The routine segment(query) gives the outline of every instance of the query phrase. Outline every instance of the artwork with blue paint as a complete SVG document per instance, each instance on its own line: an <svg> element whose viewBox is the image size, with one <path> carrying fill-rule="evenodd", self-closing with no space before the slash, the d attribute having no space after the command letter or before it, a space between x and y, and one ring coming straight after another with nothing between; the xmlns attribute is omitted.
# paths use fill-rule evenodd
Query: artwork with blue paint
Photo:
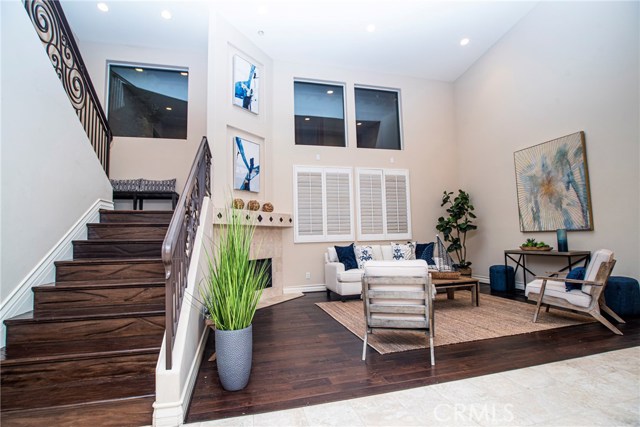
<svg viewBox="0 0 640 427"><path fill-rule="evenodd" d="M593 224L584 132L582 131L514 152L514 156L520 227L522 232L553 231L559 229L574 230L593 230Z"/></svg>
<svg viewBox="0 0 640 427"><path fill-rule="evenodd" d="M242 57L235 55L233 61L233 90L234 94L233 101L234 104L255 114L259 114L259 77L258 68Z"/></svg>
<svg viewBox="0 0 640 427"><path fill-rule="evenodd" d="M238 137L234 137L235 154L234 161L234 189L255 192L260 192L260 180L259 175L261 171L260 160L260 148L259 144Z"/></svg>

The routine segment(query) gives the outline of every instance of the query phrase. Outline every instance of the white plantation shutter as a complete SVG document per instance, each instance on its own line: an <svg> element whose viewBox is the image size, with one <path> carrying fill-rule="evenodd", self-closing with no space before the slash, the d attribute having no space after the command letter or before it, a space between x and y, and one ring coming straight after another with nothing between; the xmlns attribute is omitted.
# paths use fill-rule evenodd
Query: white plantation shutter
<svg viewBox="0 0 640 427"><path fill-rule="evenodd" d="M295 242L346 241L354 241L352 201L352 172L350 168L335 168L309 167L295 166L294 171L294 178L295 186L294 191L295 215Z"/></svg>
<svg viewBox="0 0 640 427"><path fill-rule="evenodd" d="M382 213L383 209L382 174L382 170L359 170L358 177L358 193L359 199L358 203L359 211L359 236L366 236L371 239L380 238L384 237L384 225Z"/></svg>
<svg viewBox="0 0 640 427"><path fill-rule="evenodd" d="M351 174L350 170L345 171L335 170L328 170L325 174L326 211L327 225L327 236L337 236L348 237L352 240L353 233L352 228L353 223L351 195Z"/></svg>
<svg viewBox="0 0 640 427"><path fill-rule="evenodd" d="M367 240L411 239L409 180L407 170L357 169L357 188L359 220L359 240Z"/></svg>

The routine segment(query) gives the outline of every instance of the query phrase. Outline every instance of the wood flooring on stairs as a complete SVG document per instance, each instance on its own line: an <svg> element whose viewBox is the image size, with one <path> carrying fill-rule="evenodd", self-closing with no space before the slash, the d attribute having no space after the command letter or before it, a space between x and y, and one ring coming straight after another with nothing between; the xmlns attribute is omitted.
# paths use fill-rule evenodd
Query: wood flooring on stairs
<svg viewBox="0 0 640 427"><path fill-rule="evenodd" d="M249 384L245 390L227 393L220 387L215 363L207 360L214 351L213 333L209 336L189 408L187 422L196 422L307 406L462 379L542 364L640 345L640 319L629 319L626 325L619 325L624 335L615 335L598 323L587 324L507 337L435 347L436 365L431 368L427 349L382 355L370 350L366 362L361 361L362 341L316 306L315 302L326 301L326 293L307 293L304 297L259 310L256 314L253 325L253 366ZM481 290L486 293L488 286L484 285Z"/></svg>
<svg viewBox="0 0 640 427"><path fill-rule="evenodd" d="M34 288L34 308L31 312L5 320L7 343L0 355L0 419L3 427L20 426L139 426L152 424L152 405L155 400L155 369L164 332L164 267L160 258L161 246L173 211L101 211L99 224L88 224L88 240L73 242L73 260L56 262L56 282Z"/></svg>

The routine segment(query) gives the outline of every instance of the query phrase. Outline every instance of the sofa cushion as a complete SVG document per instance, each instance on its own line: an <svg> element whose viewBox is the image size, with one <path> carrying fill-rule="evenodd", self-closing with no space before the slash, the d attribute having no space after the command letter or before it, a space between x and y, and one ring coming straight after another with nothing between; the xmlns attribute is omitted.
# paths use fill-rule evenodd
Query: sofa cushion
<svg viewBox="0 0 640 427"><path fill-rule="evenodd" d="M401 244L391 243L392 253L392 258L395 260L416 260L415 253L415 246L411 241L406 244Z"/></svg>
<svg viewBox="0 0 640 427"><path fill-rule="evenodd" d="M381 245L371 245L371 246L373 250L373 256L374 260L382 260L385 258L384 257Z"/></svg>
<svg viewBox="0 0 640 427"><path fill-rule="evenodd" d="M416 259L422 259L426 261L428 265L435 265L435 262L433 258L434 252L434 241L429 243L423 244L418 243L416 246Z"/></svg>
<svg viewBox="0 0 640 427"><path fill-rule="evenodd" d="M365 262L370 261L374 259L374 254L372 246L368 245L360 245L355 247L355 256L359 269L363 268Z"/></svg>
<svg viewBox="0 0 640 427"><path fill-rule="evenodd" d="M393 254L391 245L386 244L384 245L380 245L381 252L382 254L382 259L380 260L393 260Z"/></svg>
<svg viewBox="0 0 640 427"><path fill-rule="evenodd" d="M339 262L339 260L335 247L331 246L333 247L328 247L327 250L328 258L329 262Z"/></svg>
<svg viewBox="0 0 640 427"><path fill-rule="evenodd" d="M351 245L342 247L340 246L335 246L335 250L336 250L339 261L343 264L346 270L357 269L358 267L355 256L354 249L354 244L352 243Z"/></svg>
<svg viewBox="0 0 640 427"><path fill-rule="evenodd" d="M360 282L362 278L362 275L365 271L361 269L352 269L345 271L337 273L337 279L341 282Z"/></svg>
<svg viewBox="0 0 640 427"><path fill-rule="evenodd" d="M565 300L574 305L587 308L591 302L591 296L578 289L575 289L570 291L566 291L565 284L564 282L547 280L545 291L545 296L554 297ZM525 294L528 297L531 292L535 293L539 295L543 279L536 279L526 285Z"/></svg>

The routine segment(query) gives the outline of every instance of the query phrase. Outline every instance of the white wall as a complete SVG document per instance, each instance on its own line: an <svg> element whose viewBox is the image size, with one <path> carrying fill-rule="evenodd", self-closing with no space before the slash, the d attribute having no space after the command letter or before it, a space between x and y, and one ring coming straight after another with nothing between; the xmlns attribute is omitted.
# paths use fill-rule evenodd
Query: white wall
<svg viewBox="0 0 640 427"><path fill-rule="evenodd" d="M111 186L100 164L23 6L21 1L0 1L2 42L1 85L2 127L0 132L1 144L2 216L1 231L2 243L0 292L3 305L9 295L87 210L99 199L111 200Z"/></svg>
<svg viewBox="0 0 640 427"><path fill-rule="evenodd" d="M187 140L152 138L114 137L111 149L110 177L117 179L131 178L164 179L177 178L177 191L181 193L196 152L202 138L206 133L207 62L205 50L190 50L186 49L178 51L142 48L131 46L113 45L79 41L79 45L85 62L101 102L106 109L107 80L107 61L113 62L187 68L189 72ZM145 207L149 209L154 203L145 201Z"/></svg>
<svg viewBox="0 0 640 427"><path fill-rule="evenodd" d="M527 238L535 238L556 245L555 233L523 233L519 231L513 152L527 147L581 130L585 132L595 231L568 233L569 249L581 250L612 249L618 261L613 274L638 277L640 273L639 197L640 193L639 114L639 4L635 2L541 2L518 24L454 84L460 184L462 188L470 192L477 211L479 230L469 241L469 259L474 262L474 275L488 276L489 265L503 263L503 250L516 247ZM546 271L541 265L533 271Z"/></svg>

